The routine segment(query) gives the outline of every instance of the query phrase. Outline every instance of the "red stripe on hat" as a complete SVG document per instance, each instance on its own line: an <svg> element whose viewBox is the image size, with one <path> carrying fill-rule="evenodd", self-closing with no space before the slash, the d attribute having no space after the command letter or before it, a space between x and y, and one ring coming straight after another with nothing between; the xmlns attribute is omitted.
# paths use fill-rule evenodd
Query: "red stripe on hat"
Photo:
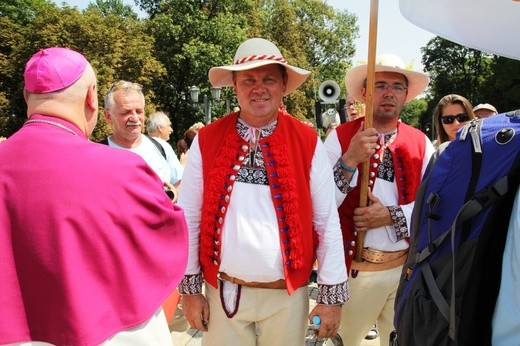
<svg viewBox="0 0 520 346"><path fill-rule="evenodd" d="M271 60L279 62L286 64L287 62L283 57L279 57L274 55L266 56L268 55L261 55L259 56L255 55L252 55L245 57L236 61L235 60L235 65L241 64L247 62L259 60Z"/></svg>

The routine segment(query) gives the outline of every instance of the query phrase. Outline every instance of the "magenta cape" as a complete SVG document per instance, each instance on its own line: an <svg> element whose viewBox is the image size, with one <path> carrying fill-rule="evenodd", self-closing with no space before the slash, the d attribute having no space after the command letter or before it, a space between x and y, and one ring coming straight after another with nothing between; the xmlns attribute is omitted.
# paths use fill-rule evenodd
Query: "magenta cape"
<svg viewBox="0 0 520 346"><path fill-rule="evenodd" d="M27 124L0 146L0 344L28 341L42 341L60 345L92 345L99 344L120 331L137 326L149 319L180 281L184 273L187 260L187 229L182 209L172 205L163 190L161 181L138 155L88 141L78 128L57 118L34 116L30 119L44 119L59 123L72 130L76 135L60 127L43 123Z"/></svg>

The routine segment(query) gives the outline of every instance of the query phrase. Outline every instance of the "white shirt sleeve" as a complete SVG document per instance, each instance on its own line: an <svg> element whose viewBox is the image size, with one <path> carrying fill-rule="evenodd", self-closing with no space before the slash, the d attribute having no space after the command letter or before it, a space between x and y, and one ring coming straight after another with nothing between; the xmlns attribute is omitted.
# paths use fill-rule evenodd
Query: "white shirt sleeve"
<svg viewBox="0 0 520 346"><path fill-rule="evenodd" d="M343 240L339 220L335 196L335 187L332 170L327 153L323 144L319 138L317 138L317 144L312 163L310 175L310 181L313 216L313 226L318 235L319 243L317 251L318 269L318 283L328 285L332 285L345 282L347 278L343 246Z"/></svg>
<svg viewBox="0 0 520 346"><path fill-rule="evenodd" d="M331 167L334 167L340 158L343 154L339 141L336 130L331 131L325 140L324 145L325 149L328 155L329 162ZM339 207L343 202L347 195L347 194L342 192L340 189L335 186L334 192L335 194L336 206ZM353 174L349 184L350 187L353 188L357 186L358 174L359 171L357 169ZM331 179L334 181L334 178Z"/></svg>
<svg viewBox="0 0 520 346"><path fill-rule="evenodd" d="M182 182L182 188L179 195L178 205L184 209L185 215L187 221L189 236L189 248L187 269L185 275L199 274L201 270L199 262L199 255L200 225L202 209L203 191L202 159L198 141L198 136L196 136L191 145L187 162L184 171Z"/></svg>

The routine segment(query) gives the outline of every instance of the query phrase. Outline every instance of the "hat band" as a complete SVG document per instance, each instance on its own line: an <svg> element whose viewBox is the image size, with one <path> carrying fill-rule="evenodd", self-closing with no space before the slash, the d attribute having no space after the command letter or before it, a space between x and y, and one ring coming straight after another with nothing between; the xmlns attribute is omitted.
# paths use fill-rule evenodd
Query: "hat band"
<svg viewBox="0 0 520 346"><path fill-rule="evenodd" d="M286 60L282 57L274 56L276 55L251 55L235 61L235 65L241 64L252 61L261 60L271 60L285 64L287 64L287 60Z"/></svg>

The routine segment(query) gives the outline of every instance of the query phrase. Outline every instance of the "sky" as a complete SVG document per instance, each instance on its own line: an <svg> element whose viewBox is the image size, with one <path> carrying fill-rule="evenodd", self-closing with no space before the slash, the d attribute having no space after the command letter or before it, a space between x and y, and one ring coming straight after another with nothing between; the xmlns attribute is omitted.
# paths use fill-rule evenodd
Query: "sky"
<svg viewBox="0 0 520 346"><path fill-rule="evenodd" d="M401 15L399 8L399 0L378 0L378 11L376 55L390 53L398 55L402 58L406 65L412 64L413 70L422 71L421 54L420 48L426 46L427 42L435 36L431 33L420 28L411 23ZM346 10L358 16L359 38L355 40L356 52L353 61L354 65L368 60L368 49L370 10L371 0L326 0L327 4L337 9Z"/></svg>
<svg viewBox="0 0 520 346"><path fill-rule="evenodd" d="M401 15L399 8L399 0L378 0L378 27L377 34L376 55L390 53L398 55L402 58L406 65L412 65L413 70L422 71L421 55L420 48L425 46L434 35L412 24ZM327 4L337 9L341 10L345 9L354 14L358 17L359 35L361 36L355 40L356 53L353 59L353 65L368 61L368 38L369 34L370 0L325 0ZM89 2L88 0L54 0L59 6L63 2L83 10ZM132 5L138 13L133 0L123 0L123 3Z"/></svg>

